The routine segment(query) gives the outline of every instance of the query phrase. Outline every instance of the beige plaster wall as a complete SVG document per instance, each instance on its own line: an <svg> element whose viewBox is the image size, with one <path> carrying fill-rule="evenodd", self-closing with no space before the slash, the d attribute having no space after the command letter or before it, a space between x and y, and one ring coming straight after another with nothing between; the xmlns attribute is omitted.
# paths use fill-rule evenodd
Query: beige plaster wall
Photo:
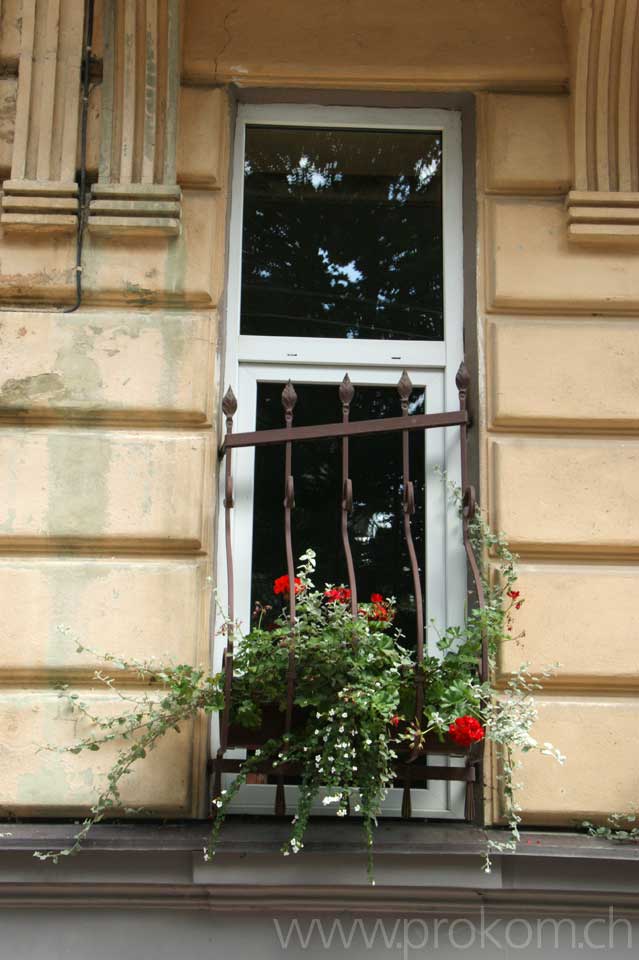
<svg viewBox="0 0 639 960"><path fill-rule="evenodd" d="M502 680L526 660L537 670L558 660L561 665L540 696L537 738L557 744L569 758L563 768L544 757L527 755L521 777L524 822L572 826L578 821L633 807L639 790L639 771L630 759L639 711L639 630L635 605L639 528L634 507L639 471L639 447L636 436L639 395L636 348L639 338L639 293L636 253L617 248L591 249L569 244L562 199L571 180L568 97L482 93L478 113L480 213L480 335L484 384L482 498L494 526L504 531L521 557L520 586L527 599L515 622L526 633L522 643L506 648L500 667Z"/></svg>
<svg viewBox="0 0 639 960"><path fill-rule="evenodd" d="M416 12L415 5L323 0L311 7L284 0L276 16L255 0L223 4L185 0L176 178L183 192L181 233L175 239L87 236L83 264L84 302L75 314L61 312L74 301L74 235L0 233L0 585L5 599L0 680L0 709L6 734L0 750L0 812L40 816L76 812L89 801L98 769L80 757L56 768L35 751L45 739L72 737L50 687L64 676L107 711L114 706L90 681L96 658L77 655L63 625L91 646L142 657L167 652L180 659L207 661L214 531L214 474L225 268L231 84L250 86L350 87L370 90L474 90L478 104L479 305L482 501L522 555L524 650L507 650L500 668L504 677L522 659L564 663L541 700L540 738L555 741L570 757L565 769L533 761L526 768L525 818L531 822L565 824L633 803L639 782L624 732L639 720L639 682L634 595L639 528L630 505L639 466L637 346L639 293L636 253L576 248L567 239L563 198L572 184L567 50L559 0L450 0ZM174 737L128 785L127 802L179 815L202 813L206 729L202 726ZM0 11L0 177L9 175L14 130L17 65L20 48L20 0L5 0ZM91 94L88 163L90 178L97 177L102 89L96 83ZM612 776L598 775L608 756L619 759ZM101 53L101 4L98 0L95 51Z"/></svg>
<svg viewBox="0 0 639 960"><path fill-rule="evenodd" d="M359 0L343 3L321 0L310 6L291 0L279 0L276 7L266 7L261 0L228 0L213 7L207 0L192 0L185 20L183 70L189 82L233 81L239 84L321 86L355 86L380 89L475 89L483 85L500 88L520 85L534 89L560 87L566 82L568 67L560 3L555 0L526 0L525 4L507 0L458 0L420 5L410 0L396 0L391 4Z"/></svg>
<svg viewBox="0 0 639 960"><path fill-rule="evenodd" d="M208 663L214 536L218 374L219 304L224 282L230 101L225 90L182 87L176 171L183 198L181 231L178 238L86 235L83 262L83 304L77 312L64 312L74 301L75 236L55 234L45 226L29 233L0 232L0 589L3 600L0 711L4 733L0 740L0 815L52 816L81 814L94 799L109 760L108 751L87 757L38 752L40 747L70 743L82 730L57 699L53 684L65 679L98 711L111 712L118 703L92 679L102 650L144 659L168 655L178 662ZM203 721L175 733L127 780L125 803L162 815L185 816L204 814L208 725ZM0 10L0 179L10 176L20 44L21 2L8 0ZM101 84L91 89L88 161L89 180L96 180L100 141ZM101 0L97 0L96 49L101 50ZM77 654L76 638L97 653Z"/></svg>

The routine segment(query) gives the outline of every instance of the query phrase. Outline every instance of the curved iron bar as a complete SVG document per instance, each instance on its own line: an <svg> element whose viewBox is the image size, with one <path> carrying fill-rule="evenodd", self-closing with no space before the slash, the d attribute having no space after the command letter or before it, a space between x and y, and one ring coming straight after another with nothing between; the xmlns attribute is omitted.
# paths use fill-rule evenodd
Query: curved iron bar
<svg viewBox="0 0 639 960"><path fill-rule="evenodd" d="M468 482L467 433L467 417L460 425L461 469L462 504L462 523L463 543L473 580L479 609L483 610L485 605L485 598L479 565L470 540L469 527L476 513L477 505L475 490L474 486ZM470 382L470 378L466 365L462 361L456 375L456 385L458 390L460 411L467 414L467 395ZM480 680L484 683L488 678L488 653L485 635L483 635L480 662Z"/></svg>
<svg viewBox="0 0 639 960"><path fill-rule="evenodd" d="M225 496L224 500L225 516L225 544L226 554L228 623L226 647L223 660L224 680L224 702L220 724L220 745L217 752L218 760L222 759L227 748L230 717L231 697L233 673L233 656L235 621L234 616L234 583L232 539L231 512L234 506L234 497L231 448L227 452L225 467ZM233 429L233 418L237 410L237 401L233 391L229 385L222 402L222 409L225 417L226 437L231 436ZM221 773L219 765L216 769L213 795L215 799L221 793Z"/></svg>
<svg viewBox="0 0 639 960"><path fill-rule="evenodd" d="M357 618L358 612L357 592L354 565L348 532L348 515L352 512L353 506L352 484L349 474L349 437L345 435L342 439L342 490L341 513L341 531L343 547L346 561L349 586L351 593L351 611L353 618ZM348 423L350 414L350 407L355 391L347 372L339 388L339 396L342 407L342 420L344 424Z"/></svg>
<svg viewBox="0 0 639 960"><path fill-rule="evenodd" d="M414 486L410 478L409 430L402 430L403 526L406 545L408 551L414 589L416 610L416 628L417 632L415 681L416 697L415 715L418 722L421 723L424 703L424 675L423 671L424 653L424 622L423 599L420 572L412 534L411 519L415 512ZM408 405L413 386L406 370L404 370L397 386L401 403L402 417L409 418ZM407 760L412 763L420 754L419 737L416 733L415 744ZM405 789L410 790L408 783Z"/></svg>
<svg viewBox="0 0 639 960"><path fill-rule="evenodd" d="M295 570L292 541L292 528L291 513L295 505L294 496L294 479L292 473L292 441L288 440L285 446L284 509L285 541L288 580L289 584L289 608L290 632L287 673L287 688L285 733L290 734L292 727L292 722L296 675L295 650L295 636L294 631L296 619ZM291 430L293 422L293 412L298 399L290 378L282 392L282 400L286 429ZM275 806L276 815L285 815L285 799L283 777L280 773L278 777Z"/></svg>

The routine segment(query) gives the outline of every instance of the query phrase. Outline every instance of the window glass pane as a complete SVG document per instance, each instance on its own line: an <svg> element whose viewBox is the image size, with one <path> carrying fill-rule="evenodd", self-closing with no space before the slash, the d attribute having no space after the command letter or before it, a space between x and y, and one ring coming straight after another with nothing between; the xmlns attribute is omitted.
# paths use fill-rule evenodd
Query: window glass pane
<svg viewBox="0 0 639 960"><path fill-rule="evenodd" d="M354 508L349 525L359 599L368 601L373 591L398 598L397 624L412 644L415 640L415 600L409 563L403 535L401 500L402 487L401 434L351 438L350 442L350 474L353 485ZM340 531L341 479L341 444L339 440L314 440L293 445L293 468L296 506L293 512L293 547L296 560L309 546L317 552L316 586L323 587L324 583L348 583ZM253 546L252 602L273 603L272 580L286 572L283 520L284 447L256 447ZM324 423L342 420L337 385L296 385L298 400L295 410L295 426ZM351 409L351 420L397 416L402 412L395 387L357 386ZM411 433L411 475L415 485L416 513L413 518L413 532L418 558L424 557L424 475L425 453L423 432ZM257 430L282 427L281 383L258 385ZM424 413L424 389L412 391L410 413Z"/></svg>
<svg viewBox="0 0 639 960"><path fill-rule="evenodd" d="M442 133L253 126L246 129L242 263L241 333L254 335L411 340L443 340L442 191Z"/></svg>

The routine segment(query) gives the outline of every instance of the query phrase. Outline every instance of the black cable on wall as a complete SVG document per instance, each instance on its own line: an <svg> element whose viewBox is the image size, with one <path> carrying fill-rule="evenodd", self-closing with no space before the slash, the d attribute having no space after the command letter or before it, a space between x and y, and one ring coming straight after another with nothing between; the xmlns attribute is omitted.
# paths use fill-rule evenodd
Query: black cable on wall
<svg viewBox="0 0 639 960"><path fill-rule="evenodd" d="M82 100L80 134L80 159L79 182L78 213L75 274L76 280L76 299L74 305L62 311L68 313L76 311L81 306L83 289L82 282L82 257L84 233L87 217L87 173L86 169L88 118L91 61L94 13L94 0L85 0L84 17L84 34L82 68Z"/></svg>

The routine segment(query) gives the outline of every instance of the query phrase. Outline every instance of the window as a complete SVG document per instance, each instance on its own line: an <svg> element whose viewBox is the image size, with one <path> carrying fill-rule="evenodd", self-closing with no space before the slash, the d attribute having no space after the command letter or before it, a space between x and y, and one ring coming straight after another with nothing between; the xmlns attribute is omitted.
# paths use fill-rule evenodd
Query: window
<svg viewBox="0 0 639 960"><path fill-rule="evenodd" d="M298 394L295 425L339 420L338 384L347 371L355 387L352 420L400 414L396 384L405 367L413 380L412 411L435 413L458 406L454 377L462 357L462 301L461 139L459 114L449 111L244 106L239 109L235 142L224 385L231 384L238 398L237 431L282 426L281 388L290 377ZM350 448L354 501L350 527L360 597L377 591L398 597L398 622L410 641L414 625L414 599L399 520L400 436L353 439ZM459 476L459 433L455 428L411 437L412 468L418 501L413 529L422 567L426 619L442 626L462 620L465 589L465 569L457 516L448 502L440 469L454 479ZM233 538L236 573L236 612L248 625L253 601L268 599L273 579L285 570L282 522L283 459L281 447L237 450L234 463L235 501ZM345 581L339 525L340 463L334 441L297 444L293 469L295 478L294 547L298 556L310 545L318 552L318 583ZM415 810L437 816L457 815L456 784L437 783L421 791ZM262 812L259 788L247 787L239 808ZM388 813L399 812L399 791L391 791ZM270 791L263 811L272 809Z"/></svg>

